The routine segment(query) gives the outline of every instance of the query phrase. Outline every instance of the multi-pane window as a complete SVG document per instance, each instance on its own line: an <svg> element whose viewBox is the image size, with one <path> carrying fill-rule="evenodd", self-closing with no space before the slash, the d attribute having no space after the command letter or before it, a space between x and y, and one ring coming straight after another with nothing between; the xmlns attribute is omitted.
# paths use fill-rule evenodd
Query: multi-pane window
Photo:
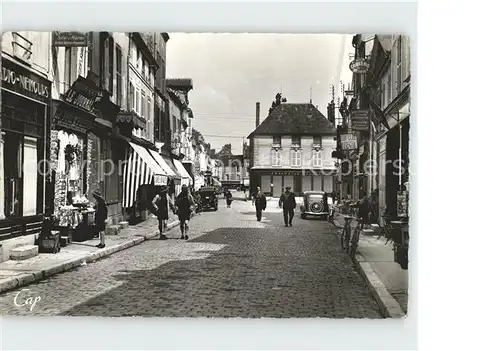
<svg viewBox="0 0 500 351"><path fill-rule="evenodd" d="M314 136L313 139L313 146L321 147L322 145L322 137L320 136Z"/></svg>
<svg viewBox="0 0 500 351"><path fill-rule="evenodd" d="M134 102L135 110L140 117L141 115L141 95L140 88L139 90L136 86L135 93L135 98Z"/></svg>
<svg viewBox="0 0 500 351"><path fill-rule="evenodd" d="M129 81L129 88L128 95L129 93L128 101L130 104L130 109L136 111L135 98L135 87L131 81Z"/></svg>
<svg viewBox="0 0 500 351"><path fill-rule="evenodd" d="M66 92L76 80L78 76L77 66L78 56L78 48L70 47L65 48L65 75L64 79L66 84L62 90Z"/></svg>
<svg viewBox="0 0 500 351"><path fill-rule="evenodd" d="M122 64L123 60L122 55L122 51L121 49L117 44L116 49L116 101L118 106L122 106L122 94L123 96L122 81L123 78L122 73Z"/></svg>
<svg viewBox="0 0 500 351"><path fill-rule="evenodd" d="M271 156L271 160L272 166L281 166L282 164L282 156L280 151L278 150L272 150Z"/></svg>
<svg viewBox="0 0 500 351"><path fill-rule="evenodd" d="M151 103L152 105L152 101L149 97L148 99L147 106L147 113L146 113L148 124L150 124L149 132L148 137L151 141L153 138L154 124L154 120L152 120L151 115L152 108Z"/></svg>
<svg viewBox="0 0 500 351"><path fill-rule="evenodd" d="M292 146L299 147L301 146L301 137L299 136L292 136Z"/></svg>
<svg viewBox="0 0 500 351"><path fill-rule="evenodd" d="M392 98L392 74L391 69L388 70L387 79L387 94L386 98L387 100L387 104L389 104L391 102Z"/></svg>
<svg viewBox="0 0 500 351"><path fill-rule="evenodd" d="M396 66L396 72L397 76L396 80L397 88L398 93L400 93L403 79L402 76L402 41L401 36L399 36L397 42L397 47L396 51L397 55Z"/></svg>
<svg viewBox="0 0 500 351"><path fill-rule="evenodd" d="M313 167L320 167L322 164L322 152L320 151L313 151L312 159Z"/></svg>
<svg viewBox="0 0 500 351"><path fill-rule="evenodd" d="M103 74L102 78L104 83L104 88L113 95L113 83L114 73L113 67L114 45L114 41L112 37L108 35L104 40L104 63Z"/></svg>
<svg viewBox="0 0 500 351"><path fill-rule="evenodd" d="M140 115L148 122L148 120L146 114L146 98L145 93L143 90L141 95L140 101L141 107L141 111ZM146 135L149 136L149 123L146 123Z"/></svg>
<svg viewBox="0 0 500 351"><path fill-rule="evenodd" d="M273 136L273 146L276 147L281 147L281 136Z"/></svg>
<svg viewBox="0 0 500 351"><path fill-rule="evenodd" d="M291 152L291 165L294 166L301 166L301 151L297 150L295 150Z"/></svg>

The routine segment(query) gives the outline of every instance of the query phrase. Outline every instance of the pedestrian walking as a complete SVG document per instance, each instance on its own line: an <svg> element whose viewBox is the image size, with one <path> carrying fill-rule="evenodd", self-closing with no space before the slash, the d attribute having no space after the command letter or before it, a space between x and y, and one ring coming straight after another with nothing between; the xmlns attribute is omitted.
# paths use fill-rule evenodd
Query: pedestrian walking
<svg viewBox="0 0 500 351"><path fill-rule="evenodd" d="M226 188L224 191L224 197L226 200L227 208L229 208L231 207L232 199L232 195L230 191Z"/></svg>
<svg viewBox="0 0 500 351"><path fill-rule="evenodd" d="M257 221L261 221L262 217L262 213L266 208L267 204L267 200L264 194L264 193L261 192L261 188L257 186L257 191L252 201L255 206L256 210L256 213Z"/></svg>
<svg viewBox="0 0 500 351"><path fill-rule="evenodd" d="M296 202L294 193L290 191L292 187L287 186L284 193L280 196L279 203L279 207L283 209L283 216L285 224L285 227L292 226L292 222L294 215L294 211L296 207Z"/></svg>
<svg viewBox="0 0 500 351"><path fill-rule="evenodd" d="M373 190L371 194L371 196L369 200L369 201L370 223L374 224L378 223L379 215L379 190L378 188L374 190Z"/></svg>
<svg viewBox="0 0 500 351"><path fill-rule="evenodd" d="M181 235L181 239L188 240L189 225L189 221L191 217L192 213L192 209L194 205L194 201L192 195L191 195L187 186L183 184L181 192L178 196L175 201L175 205L177 214L180 224Z"/></svg>
<svg viewBox="0 0 500 351"><path fill-rule="evenodd" d="M92 194L96 202L94 206L95 210L95 216L94 220L96 229L99 234L100 243L95 247L100 248L105 248L105 222L107 218L108 212L107 205L104 199L100 190L96 189Z"/></svg>
<svg viewBox="0 0 500 351"><path fill-rule="evenodd" d="M168 194L168 187L162 187L157 195L153 198L152 203L156 215L158 220L158 227L160 235L159 240L165 240L168 238L163 234L164 222L166 220L168 220L168 216L169 208L173 208L175 207L171 199Z"/></svg>
<svg viewBox="0 0 500 351"><path fill-rule="evenodd" d="M360 190L360 198L358 202L354 205L351 206L358 209L358 217L362 223L363 228L365 224L369 224L370 216L370 203L366 193L364 190Z"/></svg>

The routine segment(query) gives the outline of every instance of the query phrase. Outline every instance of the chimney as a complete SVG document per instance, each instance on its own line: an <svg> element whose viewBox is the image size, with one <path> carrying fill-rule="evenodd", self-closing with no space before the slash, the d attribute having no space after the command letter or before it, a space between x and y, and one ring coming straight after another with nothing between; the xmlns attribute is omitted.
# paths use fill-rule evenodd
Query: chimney
<svg viewBox="0 0 500 351"><path fill-rule="evenodd" d="M256 102L256 129L260 124L260 102Z"/></svg>

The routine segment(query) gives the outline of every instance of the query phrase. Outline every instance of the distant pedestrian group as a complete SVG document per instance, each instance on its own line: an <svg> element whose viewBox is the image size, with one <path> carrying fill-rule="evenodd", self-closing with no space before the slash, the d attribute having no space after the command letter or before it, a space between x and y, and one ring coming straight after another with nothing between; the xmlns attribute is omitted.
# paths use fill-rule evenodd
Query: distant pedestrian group
<svg viewBox="0 0 500 351"><path fill-rule="evenodd" d="M295 210L297 205L296 203L295 194L291 190L291 186L286 186L284 191L281 195L279 199L279 206L283 211L283 217L286 227L292 226L294 215ZM267 200L265 195L262 191L260 187L257 187L257 190L252 199L253 205L255 206L256 212L257 221L261 222L262 218L262 212L266 209L267 205Z"/></svg>

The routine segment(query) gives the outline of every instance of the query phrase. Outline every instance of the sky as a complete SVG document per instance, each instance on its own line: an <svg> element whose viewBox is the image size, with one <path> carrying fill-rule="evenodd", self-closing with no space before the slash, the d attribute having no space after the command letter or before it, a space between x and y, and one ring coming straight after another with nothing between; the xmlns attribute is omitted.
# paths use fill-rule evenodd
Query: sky
<svg viewBox="0 0 500 351"><path fill-rule="evenodd" d="M285 34L169 33L170 39L167 44L167 78L191 78L193 82L193 89L189 94L189 103L194 115L194 127L202 133L206 141L218 150L224 144L231 143L233 154L241 153L243 143L248 135L255 129L256 102L260 102L260 123L264 120L275 96L279 91L291 103L308 103L311 96L314 105L326 116L327 105L332 98L330 86L335 85L335 95L340 96L340 80L346 85L351 82L352 73L348 67L349 62L348 55L354 51L351 45L353 35L325 34Z"/></svg>

